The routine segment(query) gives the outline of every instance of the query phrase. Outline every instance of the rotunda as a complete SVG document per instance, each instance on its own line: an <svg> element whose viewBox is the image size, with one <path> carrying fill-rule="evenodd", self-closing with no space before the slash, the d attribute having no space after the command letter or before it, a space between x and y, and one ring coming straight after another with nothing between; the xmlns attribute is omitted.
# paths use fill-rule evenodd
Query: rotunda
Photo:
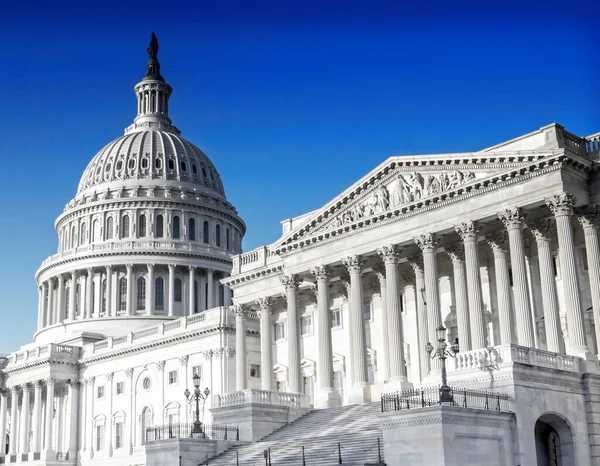
<svg viewBox="0 0 600 466"><path fill-rule="evenodd" d="M232 255L240 253L245 224L232 204L228 202L220 175L211 161L199 148L182 137L169 118L169 100L172 90L161 75L158 55L158 42L154 33L148 49L149 59L146 76L134 87L137 98L137 116L122 136L109 143L96 154L83 173L74 199L69 202L54 224L59 238L58 252L45 260L36 274L39 292L37 343L60 341L78 344L118 335L232 302L230 291L219 283L219 279L229 275L232 267Z"/></svg>

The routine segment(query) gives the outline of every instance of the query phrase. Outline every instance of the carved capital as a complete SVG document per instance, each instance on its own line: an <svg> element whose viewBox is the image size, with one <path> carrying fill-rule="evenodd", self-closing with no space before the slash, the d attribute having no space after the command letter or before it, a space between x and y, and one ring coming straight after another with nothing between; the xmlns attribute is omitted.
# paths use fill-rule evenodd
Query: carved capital
<svg viewBox="0 0 600 466"><path fill-rule="evenodd" d="M503 212L498 213L498 217L506 228L509 230L516 229L522 229L524 226L525 216L524 216L521 208L514 208L512 209L508 209Z"/></svg>
<svg viewBox="0 0 600 466"><path fill-rule="evenodd" d="M165 367L165 360L156 362L156 367L158 371L163 371Z"/></svg>
<svg viewBox="0 0 600 466"><path fill-rule="evenodd" d="M401 249L396 245L386 245L377 250L377 253L385 264L390 264L397 265L400 257Z"/></svg>
<svg viewBox="0 0 600 466"><path fill-rule="evenodd" d="M41 379L38 379L34 381L36 388L40 388L41 389L45 384L45 380Z"/></svg>
<svg viewBox="0 0 600 466"><path fill-rule="evenodd" d="M11 394L14 396L16 396L21 390L21 386L19 385L14 385L10 387Z"/></svg>
<svg viewBox="0 0 600 466"><path fill-rule="evenodd" d="M154 263L151 263L147 264L147 266L148 272L152 272L155 266L155 264Z"/></svg>
<svg viewBox="0 0 600 466"><path fill-rule="evenodd" d="M132 378L134 372L134 368L129 368L125 370L126 377L128 378ZM163 363L163 369L164 367L164 361ZM158 369L158 364L157 367Z"/></svg>
<svg viewBox="0 0 600 466"><path fill-rule="evenodd" d="M437 249L437 241L435 235L431 233L427 233L414 238L414 240L417 245L424 253L428 252L433 254Z"/></svg>
<svg viewBox="0 0 600 466"><path fill-rule="evenodd" d="M312 283L310 283L309 287L308 300L309 300L311 304L317 304L318 300L318 288L316 284Z"/></svg>
<svg viewBox="0 0 600 466"><path fill-rule="evenodd" d="M486 240L488 244L494 253L499 252L506 252L508 244L508 233L504 230L500 230L486 236Z"/></svg>
<svg viewBox="0 0 600 466"><path fill-rule="evenodd" d="M313 267L310 271L317 281L327 281L329 278L330 271L328 266L324 265L318 265L314 267Z"/></svg>
<svg viewBox="0 0 600 466"><path fill-rule="evenodd" d="M448 255L452 262L464 262L464 245L460 243L455 243L445 248Z"/></svg>
<svg viewBox="0 0 600 466"><path fill-rule="evenodd" d="M375 274L380 283L380 285L382 281L386 280L385 268L379 264L377 264L373 267L373 271Z"/></svg>
<svg viewBox="0 0 600 466"><path fill-rule="evenodd" d="M569 216L573 214L573 208L575 204L576 200L572 194L566 193L560 193L549 198L545 200L547 206L548 206L555 217L564 216Z"/></svg>
<svg viewBox="0 0 600 466"><path fill-rule="evenodd" d="M56 379L51 377L47 377L49 378L46 378L46 385L49 386L54 386L56 383Z"/></svg>
<svg viewBox="0 0 600 466"><path fill-rule="evenodd" d="M0 388L0 396L4 397L8 397L10 393L10 390L7 388Z"/></svg>
<svg viewBox="0 0 600 466"><path fill-rule="evenodd" d="M234 314L236 318L244 318L245 312L243 305L237 304L233 304L235 305L231 306L233 314Z"/></svg>
<svg viewBox="0 0 600 466"><path fill-rule="evenodd" d="M114 372L110 372L106 374L106 380L110 382L112 382L112 381L114 377Z"/></svg>
<svg viewBox="0 0 600 466"><path fill-rule="evenodd" d="M412 256L408 258L408 262L410 266L415 274L419 273L423 273L423 260L422 256Z"/></svg>
<svg viewBox="0 0 600 466"><path fill-rule="evenodd" d="M357 255L353 255L346 258L342 260L343 264L348 270L349 273L356 273L360 274L362 271L363 262L361 257Z"/></svg>
<svg viewBox="0 0 600 466"><path fill-rule="evenodd" d="M183 356L180 356L178 359L181 366L183 366L187 365L189 358L188 354Z"/></svg>
<svg viewBox="0 0 600 466"><path fill-rule="evenodd" d="M260 318L264 313L270 314L271 313L273 301L272 298L267 296L268 297L262 297L258 298L255 302L259 306L259 310L258 312Z"/></svg>
<svg viewBox="0 0 600 466"><path fill-rule="evenodd" d="M71 388L72 389L79 389L81 385L80 381L73 379L69 379L68 378L67 383Z"/></svg>
<svg viewBox="0 0 600 466"><path fill-rule="evenodd" d="M210 360L212 358L213 354L213 350L212 349L210 350L205 350L203 353L204 357L206 360Z"/></svg>
<svg viewBox="0 0 600 466"><path fill-rule="evenodd" d="M29 382L27 382L23 384L23 392L31 392L31 391L33 387L33 383Z"/></svg>
<svg viewBox="0 0 600 466"><path fill-rule="evenodd" d="M597 228L599 223L600 217L600 206L596 205L591 205L582 208L576 209L577 218L579 222L584 229L593 228Z"/></svg>
<svg viewBox="0 0 600 466"><path fill-rule="evenodd" d="M548 241L551 239L551 235L555 232L555 225L553 219L549 218L542 218L535 221L533 226L530 230L532 234L536 241Z"/></svg>
<svg viewBox="0 0 600 466"><path fill-rule="evenodd" d="M476 241L479 228L477 222L473 221L467 221L460 224L454 227L455 231L456 231L463 241Z"/></svg>
<svg viewBox="0 0 600 466"><path fill-rule="evenodd" d="M286 291L293 289L297 290L298 287L300 282L299 281L298 277L295 275L284 275L280 277L280 280Z"/></svg>

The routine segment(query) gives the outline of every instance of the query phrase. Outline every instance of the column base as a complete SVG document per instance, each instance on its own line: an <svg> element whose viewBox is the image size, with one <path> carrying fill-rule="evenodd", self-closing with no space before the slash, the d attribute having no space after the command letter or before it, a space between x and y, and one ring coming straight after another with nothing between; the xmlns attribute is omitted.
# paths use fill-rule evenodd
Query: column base
<svg viewBox="0 0 600 466"><path fill-rule="evenodd" d="M371 387L365 382L358 382L351 388L350 392L349 403L352 404L365 404L371 402Z"/></svg>
<svg viewBox="0 0 600 466"><path fill-rule="evenodd" d="M314 407L317 409L324 409L340 407L342 405L342 401L340 395L335 389L331 388L325 388L317 391L314 396Z"/></svg>
<svg viewBox="0 0 600 466"><path fill-rule="evenodd" d="M395 379L391 379L385 386L385 391L395 391L393 392L399 391L413 389L414 387L412 383L408 381L409 380L405 377Z"/></svg>

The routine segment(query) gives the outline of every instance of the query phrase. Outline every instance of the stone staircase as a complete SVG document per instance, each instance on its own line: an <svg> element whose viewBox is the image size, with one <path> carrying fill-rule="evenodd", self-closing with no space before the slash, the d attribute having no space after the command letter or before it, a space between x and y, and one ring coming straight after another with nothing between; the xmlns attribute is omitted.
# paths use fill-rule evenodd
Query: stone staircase
<svg viewBox="0 0 600 466"><path fill-rule="evenodd" d="M338 441L340 445L342 465L355 466L362 466L368 463L377 465L378 459L377 439L382 439L379 414L381 409L379 403L372 403L365 405L353 405L323 410L314 410L255 443L237 446L208 461L210 466L236 466L236 452L239 456L239 466L265 466L264 450L271 448L271 465L276 466L302 466L302 446L305 446L305 466L331 466L338 465ZM383 446L380 448L383 462Z"/></svg>

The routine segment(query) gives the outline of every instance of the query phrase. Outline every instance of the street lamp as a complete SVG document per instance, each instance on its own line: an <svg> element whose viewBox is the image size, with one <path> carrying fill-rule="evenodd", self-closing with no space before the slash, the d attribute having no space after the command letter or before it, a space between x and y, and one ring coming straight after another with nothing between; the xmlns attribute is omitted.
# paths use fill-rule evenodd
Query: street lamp
<svg viewBox="0 0 600 466"><path fill-rule="evenodd" d="M202 424L200 421L200 415L199 404L200 400L203 400L203 404L207 400L210 393L210 391L207 386L204 391L203 395L199 387L201 380L200 375L196 373L193 377L194 389L192 394L187 388L184 393L184 394L188 402L196 401L196 418L193 429L192 434L202 434Z"/></svg>
<svg viewBox="0 0 600 466"><path fill-rule="evenodd" d="M456 357L456 355L459 351L458 341L451 345L449 350L445 337L446 335L446 328L441 324L436 328L437 344L437 349L429 342L426 344L425 349L431 359L437 357L441 360L442 366L442 384L439 390L440 400L439 398L440 403L447 402L453 404L454 400L451 389L447 384L446 362L447 357Z"/></svg>

